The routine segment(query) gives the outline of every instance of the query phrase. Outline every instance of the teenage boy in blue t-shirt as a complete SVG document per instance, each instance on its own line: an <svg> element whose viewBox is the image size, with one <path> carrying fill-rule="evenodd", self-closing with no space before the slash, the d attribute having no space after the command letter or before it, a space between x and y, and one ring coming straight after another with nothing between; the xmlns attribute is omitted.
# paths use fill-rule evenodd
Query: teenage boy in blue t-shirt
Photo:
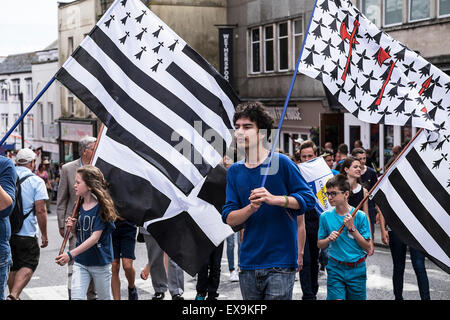
<svg viewBox="0 0 450 320"><path fill-rule="evenodd" d="M260 187L269 161L269 151L265 144L265 139L268 139L272 128L273 121L260 102L249 102L239 105L233 118L237 148L245 151L245 159L234 164L228 169L227 176L226 203L223 208L222 220L232 226L244 224L244 233L240 251L240 272L239 277L242 296L244 300L263 299L292 299L292 291L295 279L295 272L298 266L297 262L298 252L303 253L303 248L298 248L297 237L297 228L304 229L303 212L314 208L315 200L313 193L301 175L297 166L285 155L274 153L271 163L271 168L264 187Z"/></svg>
<svg viewBox="0 0 450 320"><path fill-rule="evenodd" d="M366 300L366 266L365 261L370 245L371 236L370 231L369 222L365 213L359 210L353 218L351 215L354 208L348 204L348 199L350 192L350 185L345 176L339 174L330 179L326 184L327 196L330 204L336 208L323 213L320 217L317 246L321 249L328 247L329 258L327 266L327 300ZM342 225L345 225L343 232L339 235L338 231Z"/></svg>

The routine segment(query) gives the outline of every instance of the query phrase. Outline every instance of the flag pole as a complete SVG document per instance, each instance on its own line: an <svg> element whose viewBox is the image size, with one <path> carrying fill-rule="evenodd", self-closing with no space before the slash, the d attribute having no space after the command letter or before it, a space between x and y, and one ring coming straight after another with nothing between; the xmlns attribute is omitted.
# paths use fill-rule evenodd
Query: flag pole
<svg viewBox="0 0 450 320"><path fill-rule="evenodd" d="M314 14L317 3L317 0L316 0L313 8L309 22L300 52L296 62L296 66L292 77L289 90L284 104L283 111L280 118L277 131L272 147L270 155L268 164L264 173L263 179L260 187L264 187L267 177L268 172L270 168L275 148L278 142L282 126L287 109L288 104L292 93L293 88L298 71L299 65L300 64L303 51L309 31Z"/></svg>
<svg viewBox="0 0 450 320"><path fill-rule="evenodd" d="M381 177L377 181L375 184L363 199L353 211L352 214L352 219L356 214L357 212L369 198L371 194L375 191L377 187L398 161L410 146L420 134L423 130L423 128L420 128L415 135L402 150L399 154L395 159L385 171ZM345 225L344 224L339 228L338 233L341 234L344 229Z"/></svg>
<svg viewBox="0 0 450 320"><path fill-rule="evenodd" d="M102 135L102 132L104 128L104 124L102 122L102 124L99 131L98 137L95 143L94 150L89 161L89 164L91 164L94 158L100 139ZM70 227L66 229L63 242L60 249L59 254L60 255L63 253L67 242L71 231L72 231L72 227ZM76 218L79 212L80 207L81 203L81 198L79 195L78 197L72 212L71 218Z"/></svg>
<svg viewBox="0 0 450 320"><path fill-rule="evenodd" d="M17 120L15 123L6 134L2 139L0 142L0 147L4 144L7 139L15 129L23 120L24 118L36 103L47 90L54 81L56 77L52 77L50 80L37 96L35 98L23 113ZM24 139L24 137L21 138Z"/></svg>

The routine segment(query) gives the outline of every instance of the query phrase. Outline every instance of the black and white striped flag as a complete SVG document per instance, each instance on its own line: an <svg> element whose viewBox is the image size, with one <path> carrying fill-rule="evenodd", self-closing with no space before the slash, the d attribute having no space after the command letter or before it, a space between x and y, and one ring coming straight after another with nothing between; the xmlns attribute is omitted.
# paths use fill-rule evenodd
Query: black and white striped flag
<svg viewBox="0 0 450 320"><path fill-rule="evenodd" d="M190 274L195 274L213 248L221 243L232 231L228 226L222 223L216 207L197 196L203 187L203 199L208 200L208 193L216 190L204 190L204 182L209 173L218 171L225 149L232 143L232 119L235 107L239 101L231 87L218 72L163 22L138 0L116 0L58 72L55 77L93 111L108 129L103 132L93 163L101 169L111 186L111 193L122 216L141 225L146 226L169 256Z"/></svg>
<svg viewBox="0 0 450 320"><path fill-rule="evenodd" d="M403 242L423 252L446 272L450 273L450 167L449 163L450 151L450 130L442 131L442 140L430 143L429 133L424 131L418 136L392 168L391 167L372 195L375 202L379 207L385 218L388 226L401 238Z"/></svg>

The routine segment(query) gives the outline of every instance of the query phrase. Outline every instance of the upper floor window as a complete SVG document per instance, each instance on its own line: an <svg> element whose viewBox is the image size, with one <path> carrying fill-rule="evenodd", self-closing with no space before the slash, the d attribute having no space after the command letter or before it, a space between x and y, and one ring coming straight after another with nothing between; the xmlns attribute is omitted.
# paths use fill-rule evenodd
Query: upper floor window
<svg viewBox="0 0 450 320"><path fill-rule="evenodd" d="M292 34L293 42L293 64L295 67L303 42L303 20L301 17L300 19L294 20L293 23L293 36Z"/></svg>
<svg viewBox="0 0 450 320"><path fill-rule="evenodd" d="M26 80L25 78L26 87L26 91L25 100L27 101L31 101L33 98L32 79L31 78L27 78Z"/></svg>
<svg viewBox="0 0 450 320"><path fill-rule="evenodd" d="M293 70L302 47L304 35L304 17L298 17L291 20L269 23L256 27L248 29L248 70L249 74L269 73L278 72L284 72Z"/></svg>
<svg viewBox="0 0 450 320"><path fill-rule="evenodd" d="M49 121L47 122L52 123L54 122L54 107L52 102L48 102L47 105L49 107L47 107L49 119L48 119Z"/></svg>
<svg viewBox="0 0 450 320"><path fill-rule="evenodd" d="M74 41L73 37L68 37L68 51L69 55L72 54L72 53L74 49Z"/></svg>
<svg viewBox="0 0 450 320"><path fill-rule="evenodd" d="M0 128L2 133L5 133L8 129L8 113L2 113L1 116Z"/></svg>
<svg viewBox="0 0 450 320"><path fill-rule="evenodd" d="M261 71L260 62L260 28L256 28L251 30L251 72L254 73L258 73Z"/></svg>
<svg viewBox="0 0 450 320"><path fill-rule="evenodd" d="M403 12L403 0L384 0L384 26L394 25L403 23L402 22Z"/></svg>
<svg viewBox="0 0 450 320"><path fill-rule="evenodd" d="M273 72L274 70L274 62L275 64L274 55L274 27L273 25L269 25L264 27L264 67L265 67L264 71L267 72Z"/></svg>
<svg viewBox="0 0 450 320"><path fill-rule="evenodd" d="M409 0L409 21L413 21L424 20L430 18L430 1L428 0Z"/></svg>
<svg viewBox="0 0 450 320"><path fill-rule="evenodd" d="M8 91L4 81L0 81L0 91L1 89L0 96L0 101L4 101L4 102L8 101Z"/></svg>
<svg viewBox="0 0 450 320"><path fill-rule="evenodd" d="M68 96L68 113L73 115L75 112L74 104L74 100L73 96Z"/></svg>
<svg viewBox="0 0 450 320"><path fill-rule="evenodd" d="M100 0L101 12L101 14L102 16L114 1L112 0Z"/></svg>
<svg viewBox="0 0 450 320"><path fill-rule="evenodd" d="M450 15L450 0L439 0L438 3L438 15L439 17L446 16Z"/></svg>
<svg viewBox="0 0 450 320"><path fill-rule="evenodd" d="M18 94L20 93L20 79L14 79L10 82L12 83L11 90L12 100L17 101L19 100Z"/></svg>
<svg viewBox="0 0 450 320"><path fill-rule="evenodd" d="M289 52L288 50L289 46L288 25L287 21L282 23L278 24L278 70L281 71L285 71L289 69Z"/></svg>
<svg viewBox="0 0 450 320"><path fill-rule="evenodd" d="M380 26L380 7L378 3L378 0L360 0L360 4L361 12L373 23L377 26Z"/></svg>

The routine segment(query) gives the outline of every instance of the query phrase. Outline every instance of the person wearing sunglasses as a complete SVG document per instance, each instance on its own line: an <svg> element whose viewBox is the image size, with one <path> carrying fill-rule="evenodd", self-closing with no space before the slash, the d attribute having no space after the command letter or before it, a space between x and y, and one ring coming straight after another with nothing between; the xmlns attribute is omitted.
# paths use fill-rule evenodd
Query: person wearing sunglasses
<svg viewBox="0 0 450 320"><path fill-rule="evenodd" d="M365 213L359 210L353 218L352 215L354 208L347 202L350 195L350 185L345 175L339 174L330 179L326 184L326 194L330 203L334 208L323 213L319 219L319 226L317 246L322 249L328 247L329 260L326 267L327 271L327 300L366 300L366 280L367 280L365 259L370 248L370 244L371 236L370 232L369 221ZM341 234L337 232L342 225L346 226Z"/></svg>

